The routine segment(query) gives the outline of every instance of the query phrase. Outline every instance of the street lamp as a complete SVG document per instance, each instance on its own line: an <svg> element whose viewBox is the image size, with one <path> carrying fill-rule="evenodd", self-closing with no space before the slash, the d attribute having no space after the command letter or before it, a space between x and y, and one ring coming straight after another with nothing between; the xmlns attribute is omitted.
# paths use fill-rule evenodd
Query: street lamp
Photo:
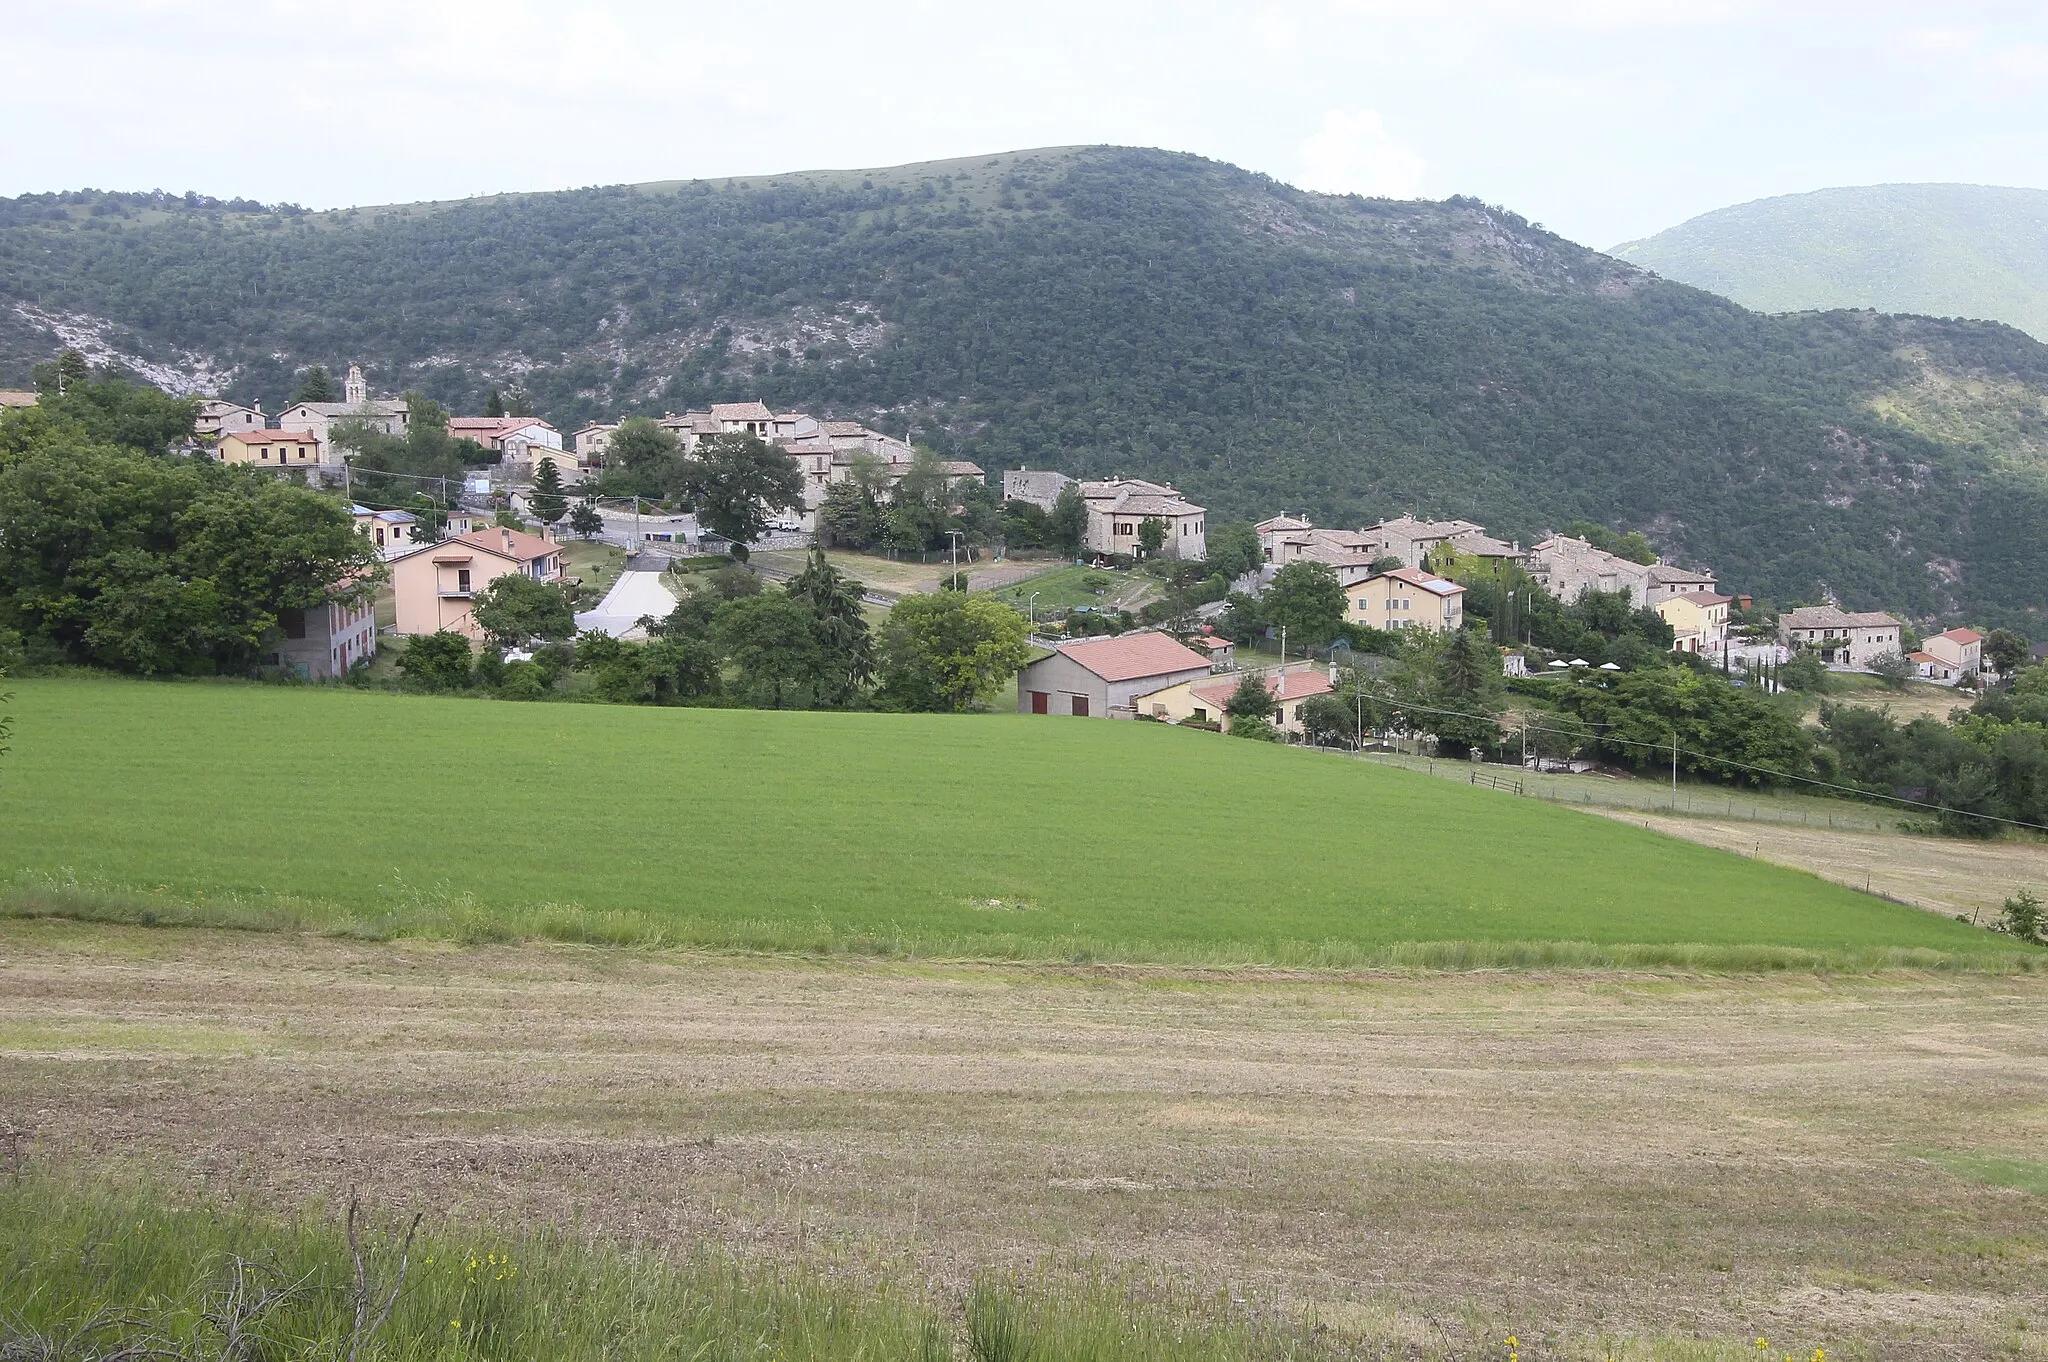
<svg viewBox="0 0 2048 1362"><path fill-rule="evenodd" d="M1034 590L1030 595L1027 605L1028 619L1028 627L1035 632L1035 599L1040 592Z"/></svg>

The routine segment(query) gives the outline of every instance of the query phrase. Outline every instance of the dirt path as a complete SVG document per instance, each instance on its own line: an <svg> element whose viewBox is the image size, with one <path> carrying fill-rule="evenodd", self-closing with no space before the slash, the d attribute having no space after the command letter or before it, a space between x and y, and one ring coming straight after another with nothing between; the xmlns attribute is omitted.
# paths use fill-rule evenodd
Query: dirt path
<svg viewBox="0 0 2048 1362"><path fill-rule="evenodd" d="M554 947L454 947L0 923L0 1110L47 1154L110 1170L132 1165L284 1199L333 1194L357 1181L381 1199L471 1215L548 1220L680 1246L711 1240L770 1255L824 1247L961 1281L978 1265L1083 1259L1260 1288L1390 1344L1422 1336L1429 1315L1482 1342L1517 1328L1531 1357L1600 1357L1595 1335L1784 1341L1789 1351L1886 1359L2043 1354L2011 1321L2048 1309L2039 1200L1946 1171L1930 1154L2031 1156L2048 1136L2048 979L1999 977L1721 980L1674 976L1187 977L1137 971L867 966Z"/></svg>
<svg viewBox="0 0 2048 1362"><path fill-rule="evenodd" d="M1844 885L1869 890L1934 911L1977 915L1991 922L2003 901L2023 887L2048 900L2048 844L2035 842L1979 841L1898 834L1805 828L1791 825L1664 815L1594 806L1571 806L1689 840L1811 872Z"/></svg>

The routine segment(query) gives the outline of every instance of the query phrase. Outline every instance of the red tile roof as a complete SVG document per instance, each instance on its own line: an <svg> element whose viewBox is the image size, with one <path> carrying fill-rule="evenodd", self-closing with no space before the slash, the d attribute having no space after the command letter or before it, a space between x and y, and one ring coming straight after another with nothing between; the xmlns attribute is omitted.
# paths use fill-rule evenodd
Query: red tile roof
<svg viewBox="0 0 2048 1362"><path fill-rule="evenodd" d="M1967 646L1968 644L1982 642L1983 636L1975 631L1965 628L1959 628L1946 631L1937 637L1946 638L1956 643Z"/></svg>
<svg viewBox="0 0 2048 1362"><path fill-rule="evenodd" d="M445 542L450 546L465 545L524 562L529 562L559 552L561 546L555 542L530 534L501 527L491 527L473 531Z"/></svg>
<svg viewBox="0 0 2048 1362"><path fill-rule="evenodd" d="M1291 703L1320 694L1332 693L1335 689L1325 671L1310 668L1287 672L1279 677L1277 687L1271 674L1260 678L1277 703ZM1224 707L1243 680L1246 673L1242 672L1189 688L1190 693L1216 709Z"/></svg>
<svg viewBox="0 0 2048 1362"><path fill-rule="evenodd" d="M1208 659L1186 647L1170 636L1152 630L1064 644L1056 650L1108 682L1118 682L1184 671L1206 671L1210 664Z"/></svg>

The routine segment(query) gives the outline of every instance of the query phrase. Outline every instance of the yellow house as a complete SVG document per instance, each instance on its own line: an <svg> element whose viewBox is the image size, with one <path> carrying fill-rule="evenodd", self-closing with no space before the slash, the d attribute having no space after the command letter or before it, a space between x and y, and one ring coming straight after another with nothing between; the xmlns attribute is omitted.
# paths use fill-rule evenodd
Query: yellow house
<svg viewBox="0 0 2048 1362"><path fill-rule="evenodd" d="M1412 628L1454 631L1463 627L1463 585L1420 569L1401 567L1377 574L1347 589L1347 621L1385 630Z"/></svg>
<svg viewBox="0 0 2048 1362"><path fill-rule="evenodd" d="M1673 627L1675 635L1673 651L1695 653L1712 657L1720 657L1727 647L1729 608L1732 597L1709 592L1693 592L1668 598L1657 605L1659 615Z"/></svg>
<svg viewBox="0 0 2048 1362"><path fill-rule="evenodd" d="M1187 681L1136 697L1133 703L1138 715L1174 724L1190 720L1223 724L1227 731L1226 704L1248 672L1228 672ZM1301 704L1313 696L1332 693L1334 688L1328 674L1310 664L1299 664L1278 673L1268 672L1260 678L1275 700L1274 727L1285 736L1300 737L1303 731L1300 719Z"/></svg>
<svg viewBox="0 0 2048 1362"><path fill-rule="evenodd" d="M215 446L215 455L222 463L263 468L310 467L319 464L319 441L308 431L257 429L224 433Z"/></svg>

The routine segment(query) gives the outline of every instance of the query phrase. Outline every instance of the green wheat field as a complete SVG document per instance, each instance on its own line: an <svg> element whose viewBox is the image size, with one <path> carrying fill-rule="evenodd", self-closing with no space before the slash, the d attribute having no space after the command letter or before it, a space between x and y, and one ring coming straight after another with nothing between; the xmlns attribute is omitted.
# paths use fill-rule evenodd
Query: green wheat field
<svg viewBox="0 0 2048 1362"><path fill-rule="evenodd" d="M1741 967L1828 960L1930 964L2013 952L2005 938L1793 872L1537 802L1348 760L1145 723L508 703L271 686L59 678L15 681L15 749L0 761L0 903L7 912L489 940L528 937L962 956L1273 964L1674 962Z"/></svg>

